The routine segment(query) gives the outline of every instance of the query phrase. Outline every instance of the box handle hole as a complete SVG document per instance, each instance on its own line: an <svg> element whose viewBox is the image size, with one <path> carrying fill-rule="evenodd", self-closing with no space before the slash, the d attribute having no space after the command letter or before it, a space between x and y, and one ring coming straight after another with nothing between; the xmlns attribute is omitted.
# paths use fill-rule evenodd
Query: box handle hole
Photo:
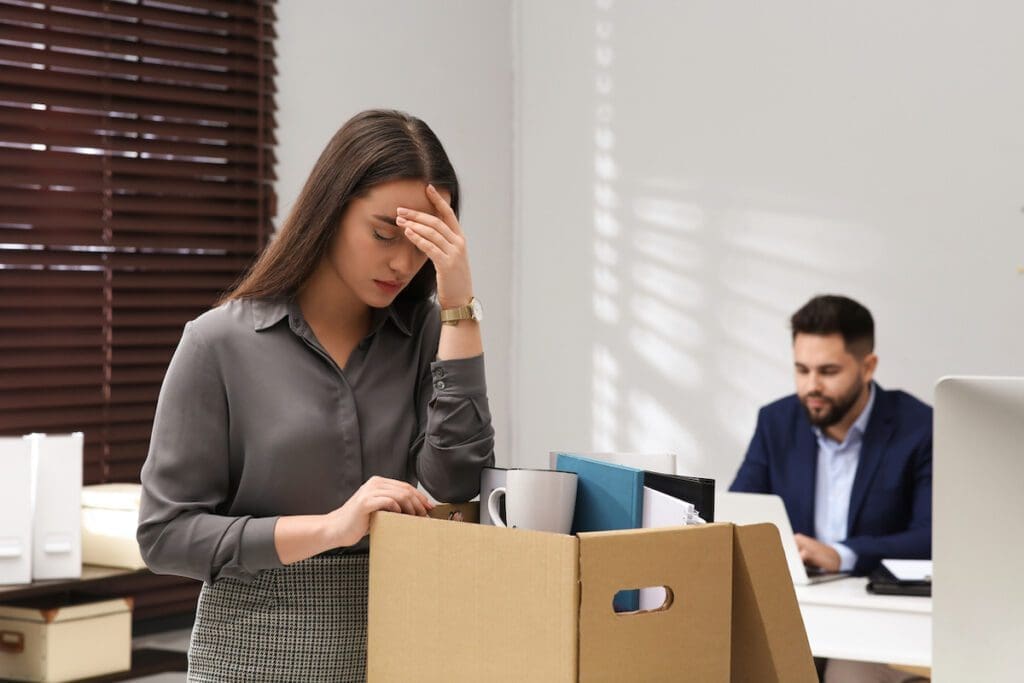
<svg viewBox="0 0 1024 683"><path fill-rule="evenodd" d="M24 651L24 636L21 632L7 631L0 631L0 651L13 654L18 654Z"/></svg>
<svg viewBox="0 0 1024 683"><path fill-rule="evenodd" d="M622 616L627 616L664 611L668 610L674 603L674 594L671 588L667 586L653 586L644 588L625 589L617 592L614 596L612 602L613 611ZM627 611L620 608L624 603L638 594L640 609Z"/></svg>

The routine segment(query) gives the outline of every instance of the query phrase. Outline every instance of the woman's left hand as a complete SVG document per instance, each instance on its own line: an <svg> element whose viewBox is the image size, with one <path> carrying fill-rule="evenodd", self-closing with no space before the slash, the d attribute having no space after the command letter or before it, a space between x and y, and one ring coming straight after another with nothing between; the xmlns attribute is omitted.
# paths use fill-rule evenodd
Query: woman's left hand
<svg viewBox="0 0 1024 683"><path fill-rule="evenodd" d="M468 304L473 295L472 280L465 238L455 212L432 184L426 187L426 196L436 210L437 216L405 208L398 208L397 225L404 229L405 236L433 262L436 271L438 303L442 309L453 308Z"/></svg>

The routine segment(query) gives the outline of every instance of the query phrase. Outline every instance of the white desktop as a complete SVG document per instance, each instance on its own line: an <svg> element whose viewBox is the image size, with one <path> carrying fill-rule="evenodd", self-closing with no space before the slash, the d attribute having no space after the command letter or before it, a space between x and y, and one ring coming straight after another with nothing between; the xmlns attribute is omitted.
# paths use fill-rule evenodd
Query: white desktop
<svg viewBox="0 0 1024 683"><path fill-rule="evenodd" d="M935 401L933 467L933 598L872 595L865 592L865 578L850 578L814 586L795 587L813 653L818 656L929 666L936 683L958 683L962 681L1020 680L1020 663L1016 655L1024 638L1024 582L1024 549L1017 526L1024 517L1024 378L951 377L937 383Z"/></svg>
<svg viewBox="0 0 1024 683"><path fill-rule="evenodd" d="M812 653L820 657L921 666L931 666L932 645L931 598L875 595L866 591L867 578L863 577L840 577L836 580L811 584L800 558L782 499L775 495L723 492L716 495L716 521L728 521L740 524L767 522L775 524L779 530Z"/></svg>
<svg viewBox="0 0 1024 683"><path fill-rule="evenodd" d="M949 377L940 381L936 387L933 473L934 643L933 680L939 682L1021 680L1020 648L1024 640L1024 550L1018 525L1024 516L1024 378Z"/></svg>

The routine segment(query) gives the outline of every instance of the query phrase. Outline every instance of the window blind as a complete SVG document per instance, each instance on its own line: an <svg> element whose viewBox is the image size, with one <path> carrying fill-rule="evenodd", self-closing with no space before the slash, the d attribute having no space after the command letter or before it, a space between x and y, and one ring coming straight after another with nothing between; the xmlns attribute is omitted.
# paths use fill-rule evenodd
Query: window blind
<svg viewBox="0 0 1024 683"><path fill-rule="evenodd" d="M272 0L66 0L44 2L0 1L0 434L82 431L85 435L84 482L137 481L146 454L159 385L185 322L203 312L238 279L268 238L274 207L274 16Z"/></svg>

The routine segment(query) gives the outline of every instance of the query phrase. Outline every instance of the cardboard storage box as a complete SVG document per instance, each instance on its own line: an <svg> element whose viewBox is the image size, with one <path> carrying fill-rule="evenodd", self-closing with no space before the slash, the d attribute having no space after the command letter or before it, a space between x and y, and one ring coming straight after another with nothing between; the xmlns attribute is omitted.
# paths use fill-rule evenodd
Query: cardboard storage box
<svg viewBox="0 0 1024 683"><path fill-rule="evenodd" d="M81 504L82 562L87 564L132 569L146 568L136 538L141 491L140 484L115 483L83 486Z"/></svg>
<svg viewBox="0 0 1024 683"><path fill-rule="evenodd" d="M56 607L43 603L28 603L18 606L0 605L0 678L21 681L41 681L48 682L69 681L128 670L131 666L131 602L128 597Z"/></svg>
<svg viewBox="0 0 1024 683"><path fill-rule="evenodd" d="M818 681L777 529L772 525L735 526L727 524L587 533L571 536L383 513L375 513L371 529L368 639L368 677L370 681L664 681L794 683ZM665 606L649 612L615 613L611 605L616 591L666 585L670 594Z"/></svg>

